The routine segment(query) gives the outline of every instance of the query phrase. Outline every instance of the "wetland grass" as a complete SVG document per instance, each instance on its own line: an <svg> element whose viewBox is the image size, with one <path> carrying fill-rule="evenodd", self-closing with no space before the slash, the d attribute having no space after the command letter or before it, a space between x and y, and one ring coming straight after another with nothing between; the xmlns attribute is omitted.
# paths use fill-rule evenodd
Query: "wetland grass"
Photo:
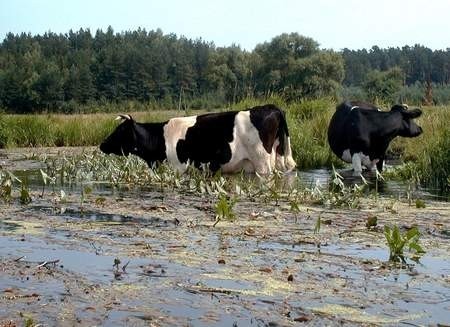
<svg viewBox="0 0 450 327"><path fill-rule="evenodd" d="M56 114L36 114L32 115L4 114L0 114L0 148L25 147L52 146L82 146L97 145L105 139L118 124L114 119L116 114L112 113L76 114L72 115ZM137 112L130 113L136 120L149 122L154 121L163 121L173 117L183 115L183 112L172 110L160 111Z"/></svg>

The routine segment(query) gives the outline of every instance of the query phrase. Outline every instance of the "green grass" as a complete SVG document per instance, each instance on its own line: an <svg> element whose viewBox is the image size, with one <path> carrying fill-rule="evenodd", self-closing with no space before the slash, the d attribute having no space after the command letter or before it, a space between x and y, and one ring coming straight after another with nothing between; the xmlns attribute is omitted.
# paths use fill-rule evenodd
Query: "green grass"
<svg viewBox="0 0 450 327"><path fill-rule="evenodd" d="M81 146L98 145L119 123L114 120L117 114L111 113L96 113L94 114L78 114L72 115L56 114L34 115L0 114L0 148L25 147L58 146ZM136 112L130 114L138 121L146 122L155 121L163 121L176 116L183 115L185 111L158 111Z"/></svg>
<svg viewBox="0 0 450 327"><path fill-rule="evenodd" d="M395 139L391 146L392 151L400 154L400 158L406 163L395 170L393 174L403 179L413 180L429 186L437 188L445 193L450 193L450 106L439 106L437 107L423 107L423 114L417 121L424 131L422 135L416 138L409 139L401 138Z"/></svg>

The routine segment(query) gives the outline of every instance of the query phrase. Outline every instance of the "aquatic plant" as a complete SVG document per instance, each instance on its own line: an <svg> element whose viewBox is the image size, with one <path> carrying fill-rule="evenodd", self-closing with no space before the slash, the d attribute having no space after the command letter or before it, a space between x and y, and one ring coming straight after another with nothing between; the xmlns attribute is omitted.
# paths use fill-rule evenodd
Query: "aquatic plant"
<svg viewBox="0 0 450 327"><path fill-rule="evenodd" d="M329 203L333 207L341 207L356 208L360 206L362 195L363 197L367 184L367 182L362 175L361 179L364 184L360 185L353 183L349 186L345 185L343 176L339 174L333 165L331 176L331 181L328 192L323 192L321 195L323 203Z"/></svg>
<svg viewBox="0 0 450 327"><path fill-rule="evenodd" d="M21 182L21 187L19 200L21 204L28 204L32 201L29 188L28 186L28 182L25 180Z"/></svg>
<svg viewBox="0 0 450 327"><path fill-rule="evenodd" d="M11 173L4 171L0 171L0 196L3 200L4 202L9 203L11 200L12 196L12 192L13 178L14 178L18 179Z"/></svg>
<svg viewBox="0 0 450 327"><path fill-rule="evenodd" d="M365 226L366 226L368 230L375 228L377 226L378 220L377 216L374 216L372 215L367 218Z"/></svg>
<svg viewBox="0 0 450 327"><path fill-rule="evenodd" d="M416 208L425 208L426 206L424 201L420 199L416 199L415 204Z"/></svg>
<svg viewBox="0 0 450 327"><path fill-rule="evenodd" d="M395 225L392 227L385 225L384 229L384 233L386 240L386 242L389 247L390 252L389 257L389 261L396 262L400 262L400 260L404 263L406 263L405 252L406 247L410 252L414 252L412 258L413 259L421 258L419 257L426 252L424 250L419 243L420 233L417 227L413 227L404 233L401 232L398 226Z"/></svg>
<svg viewBox="0 0 450 327"><path fill-rule="evenodd" d="M45 186L48 184L46 183L53 184L54 184L56 180L56 178L55 177L51 177L41 169L40 168L40 173L43 183L41 197L43 197L45 189Z"/></svg>
<svg viewBox="0 0 450 327"><path fill-rule="evenodd" d="M219 221L223 220L234 221L236 218L233 208L237 201L236 198L232 198L227 196L227 195L223 193L219 195L218 200L214 208L216 214L215 218L216 220L214 224L213 223L213 227L215 227Z"/></svg>
<svg viewBox="0 0 450 327"><path fill-rule="evenodd" d="M320 232L321 226L321 215L320 213L316 221L314 229L314 234L318 234Z"/></svg>

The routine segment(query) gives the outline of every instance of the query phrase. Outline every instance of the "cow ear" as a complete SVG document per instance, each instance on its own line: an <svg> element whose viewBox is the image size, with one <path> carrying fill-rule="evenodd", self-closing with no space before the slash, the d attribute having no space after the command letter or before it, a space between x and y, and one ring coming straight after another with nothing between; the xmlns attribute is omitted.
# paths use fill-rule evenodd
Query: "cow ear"
<svg viewBox="0 0 450 327"><path fill-rule="evenodd" d="M114 119L117 120L128 120L133 121L133 118L129 115L124 114L120 114Z"/></svg>
<svg viewBox="0 0 450 327"><path fill-rule="evenodd" d="M417 108L415 109L409 110L405 110L402 114L407 117L411 119L417 118L417 117L421 116L422 112L423 111Z"/></svg>

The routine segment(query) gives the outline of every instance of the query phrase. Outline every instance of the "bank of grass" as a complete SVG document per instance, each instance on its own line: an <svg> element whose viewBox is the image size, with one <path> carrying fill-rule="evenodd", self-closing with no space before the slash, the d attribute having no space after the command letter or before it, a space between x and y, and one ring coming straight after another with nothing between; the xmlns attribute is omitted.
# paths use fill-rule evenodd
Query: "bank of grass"
<svg viewBox="0 0 450 327"><path fill-rule="evenodd" d="M0 114L0 147L57 146L77 146L98 145L117 126L118 122L114 121L115 113L96 113L92 114L64 115L60 114L38 115L14 115ZM444 106L423 108L424 114L418 119L418 123L423 127L424 133L420 137L412 139L398 138L391 144L390 151L398 155L406 165L400 167L394 174L403 178L412 179L438 187L449 193L450 157L450 107ZM332 153L328 146L327 137L328 124L335 110L336 102L330 99L309 100L288 103L280 97L274 96L266 99L246 99L234 105L231 109L244 109L263 104L272 103L285 110L289 128L293 153L299 169L309 169L323 167L342 167L343 162ZM149 110L151 111L130 113L136 120L142 122L163 121L172 117L203 113L206 111Z"/></svg>
<svg viewBox="0 0 450 327"><path fill-rule="evenodd" d="M450 191L450 106L435 106L422 108L424 114L417 121L424 131L422 135L416 138L410 139L398 138L392 143L391 147L392 151L399 153L404 164L398 167L393 173L403 179L414 180L430 186L435 187L448 194Z"/></svg>
<svg viewBox="0 0 450 327"><path fill-rule="evenodd" d="M25 147L56 146L79 146L98 145L119 123L113 119L117 116L113 113L96 113L92 114L76 114L72 115L56 114L40 114L28 115L0 114L0 148ZM139 112L129 113L138 121L163 121L176 116L183 115L184 111L169 110L163 111L158 111L153 111Z"/></svg>

